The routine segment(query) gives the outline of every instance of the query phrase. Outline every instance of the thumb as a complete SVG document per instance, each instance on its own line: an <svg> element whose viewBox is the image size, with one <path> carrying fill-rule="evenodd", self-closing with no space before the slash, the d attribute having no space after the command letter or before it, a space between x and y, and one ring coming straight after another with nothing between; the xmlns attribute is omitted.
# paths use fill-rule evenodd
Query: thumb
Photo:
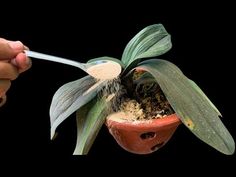
<svg viewBox="0 0 236 177"><path fill-rule="evenodd" d="M24 45L19 41L9 41L2 39L0 39L0 60L7 60L12 59L19 53L23 51L24 47Z"/></svg>

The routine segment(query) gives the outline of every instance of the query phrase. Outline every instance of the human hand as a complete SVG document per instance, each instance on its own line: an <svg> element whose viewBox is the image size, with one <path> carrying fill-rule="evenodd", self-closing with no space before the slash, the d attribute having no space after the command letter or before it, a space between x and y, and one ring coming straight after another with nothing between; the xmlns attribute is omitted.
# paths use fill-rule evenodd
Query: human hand
<svg viewBox="0 0 236 177"><path fill-rule="evenodd" d="M11 85L11 81L17 78L19 74L25 71L31 67L31 60L22 52L26 49L28 49L27 47L23 45L20 41L11 41L1 38L0 39L0 106L1 106L5 103L6 99L6 93L8 89L9 89Z"/></svg>

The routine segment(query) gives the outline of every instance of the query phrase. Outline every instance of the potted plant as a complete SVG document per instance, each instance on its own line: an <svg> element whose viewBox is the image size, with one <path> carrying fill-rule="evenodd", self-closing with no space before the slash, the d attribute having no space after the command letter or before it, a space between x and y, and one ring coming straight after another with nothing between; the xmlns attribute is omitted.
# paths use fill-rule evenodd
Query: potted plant
<svg viewBox="0 0 236 177"><path fill-rule="evenodd" d="M114 105L119 108L109 115L106 119L106 124L110 132L116 140L118 144L126 150L133 153L140 154L145 154L153 152L157 150L161 147L170 139L177 127L181 122L170 105L157 82L149 73L139 69L140 70L134 70L133 74L129 74L129 78L127 78L123 81L123 85L125 85L125 89L120 96L121 101L120 101Z"/></svg>
<svg viewBox="0 0 236 177"><path fill-rule="evenodd" d="M101 61L106 60L116 62L122 67L122 71L119 76L114 79L96 79L89 75L75 81L66 84L59 88L53 97L50 109L51 131L51 138L54 138L57 127L67 118L76 111L77 127L77 141L74 155L82 155L88 153L102 125L106 123L109 131L120 145L125 149L133 153L142 154L150 153L160 148L170 139L178 125L182 123L193 133L204 142L225 154L230 155L234 153L235 145L232 137L219 118L221 114L213 104L196 84L185 76L178 67L172 63L165 60L154 58L167 52L172 47L170 35L161 24L155 24L145 28L138 33L127 45L120 60L110 57L102 57L90 60L87 62ZM112 74L113 71L111 67L107 75Z"/></svg>

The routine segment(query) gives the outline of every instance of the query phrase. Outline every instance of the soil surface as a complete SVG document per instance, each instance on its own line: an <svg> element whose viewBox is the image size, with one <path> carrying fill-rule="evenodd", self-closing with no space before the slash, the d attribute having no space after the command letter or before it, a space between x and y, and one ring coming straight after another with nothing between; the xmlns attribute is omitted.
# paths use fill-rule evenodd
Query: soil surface
<svg viewBox="0 0 236 177"><path fill-rule="evenodd" d="M122 112L127 115L125 119L138 120L146 120L151 119L162 118L168 115L170 115L174 113L174 111L171 107L160 87L156 82L150 81L152 82L148 82L138 83L134 85L134 89L133 94L132 96L128 95L123 95L122 101L119 108L119 111ZM133 79L135 80L139 79L139 78L141 74L139 72L138 74L134 74Z"/></svg>

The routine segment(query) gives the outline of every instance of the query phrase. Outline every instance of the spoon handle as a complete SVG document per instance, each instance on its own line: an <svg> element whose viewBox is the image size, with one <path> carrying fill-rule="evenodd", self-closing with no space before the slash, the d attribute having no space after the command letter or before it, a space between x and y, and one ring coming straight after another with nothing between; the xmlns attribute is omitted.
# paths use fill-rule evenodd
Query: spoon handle
<svg viewBox="0 0 236 177"><path fill-rule="evenodd" d="M84 64L82 63L64 58L54 56L50 55L37 52L27 50L23 51L25 52L26 56L39 59L51 61L65 64L77 67L85 71L86 71L86 68Z"/></svg>

